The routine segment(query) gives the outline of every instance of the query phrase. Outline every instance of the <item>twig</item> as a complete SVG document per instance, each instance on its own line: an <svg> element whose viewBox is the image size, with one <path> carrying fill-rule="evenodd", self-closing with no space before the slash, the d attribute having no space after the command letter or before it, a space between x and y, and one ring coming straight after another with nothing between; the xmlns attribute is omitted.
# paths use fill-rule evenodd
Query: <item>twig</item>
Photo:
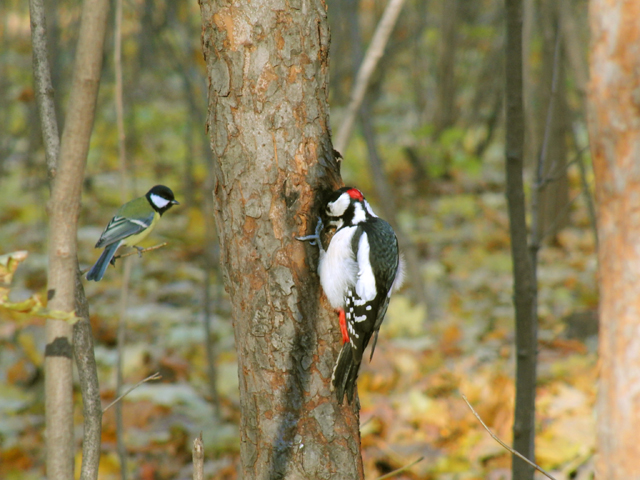
<svg viewBox="0 0 640 480"><path fill-rule="evenodd" d="M540 188L544 188L548 184L558 180L561 178L563 171L567 171L573 164L579 164L583 153L588 150L589 146L587 146L579 150L574 157L574 158L564 165L560 165L556 167L554 171L550 170L548 174L544 178L539 186Z"/></svg>
<svg viewBox="0 0 640 480"><path fill-rule="evenodd" d="M347 108L346 115L341 125L336 138L335 144L335 149L342 154L344 154L358 113L366 92L371 76L384 52L384 50L394 27L405 0L389 0L381 19L376 28L374 35L358 72L352 92L350 102Z"/></svg>
<svg viewBox="0 0 640 480"><path fill-rule="evenodd" d="M466 396L461 392L459 392L461 396L476 418L495 441L497 442L504 448L514 455L518 457L543 474L547 477L552 480L557 480L553 476L518 452L510 447L506 444L490 430L469 402Z"/></svg>
<svg viewBox="0 0 640 480"><path fill-rule="evenodd" d="M163 243L153 246L149 247L139 250L133 250L127 253L123 254L119 254L114 256L114 260L116 259L125 258L135 254L141 254L146 253L150 251L156 250L165 246L169 243L167 242L163 242Z"/></svg>
<svg viewBox="0 0 640 480"><path fill-rule="evenodd" d="M141 385L149 381L154 380L158 380L162 378L159 372L153 374L140 381L117 398L111 402L108 406L104 408L102 412L103 414L110 408L130 393Z"/></svg>
<svg viewBox="0 0 640 480"><path fill-rule="evenodd" d="M156 250L165 246L169 243L164 241L163 243L153 246L138 250L133 250L129 252L122 254L115 255L113 258L114 262L117 259L125 258L136 254L140 255L151 251ZM86 268L81 271L81 275L84 276L90 268Z"/></svg>
<svg viewBox="0 0 640 480"><path fill-rule="evenodd" d="M382 476L377 478L377 480L383 480L391 478L407 470L415 465L420 462L424 460L425 456L421 456L421 457L409 464L398 469L388 473Z"/></svg>
<svg viewBox="0 0 640 480"><path fill-rule="evenodd" d="M194 439L193 447L192 451L193 471L193 480L204 480L204 446L202 438L202 432L200 432L199 436Z"/></svg>

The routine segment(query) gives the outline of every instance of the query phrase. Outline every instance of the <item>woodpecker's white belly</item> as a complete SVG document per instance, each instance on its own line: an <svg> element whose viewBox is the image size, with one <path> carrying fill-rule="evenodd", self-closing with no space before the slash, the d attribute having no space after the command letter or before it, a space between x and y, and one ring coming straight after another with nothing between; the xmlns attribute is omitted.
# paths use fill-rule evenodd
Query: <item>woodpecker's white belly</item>
<svg viewBox="0 0 640 480"><path fill-rule="evenodd" d="M351 242L352 237L356 230L356 226L341 228L332 238L326 252L321 251L318 271L323 289L331 305L335 309L339 309L344 308L344 295L349 287L353 287L356 283L358 272L358 265L352 253Z"/></svg>

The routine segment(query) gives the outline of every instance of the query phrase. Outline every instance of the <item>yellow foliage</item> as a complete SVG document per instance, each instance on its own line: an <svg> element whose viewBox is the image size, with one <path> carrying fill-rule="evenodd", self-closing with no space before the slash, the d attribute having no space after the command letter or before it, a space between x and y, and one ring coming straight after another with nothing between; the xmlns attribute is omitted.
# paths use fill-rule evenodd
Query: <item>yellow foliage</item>
<svg viewBox="0 0 640 480"><path fill-rule="evenodd" d="M28 252L24 251L18 251L0 256L0 311L4 316L12 319L17 322L23 322L31 319L35 317L47 319L55 319L65 321L71 324L75 323L79 318L75 316L75 312L66 312L54 310L50 310L45 307L38 295L34 295L25 300L17 302L11 302L9 299L9 285L13 279L13 275L18 267L28 256Z"/></svg>

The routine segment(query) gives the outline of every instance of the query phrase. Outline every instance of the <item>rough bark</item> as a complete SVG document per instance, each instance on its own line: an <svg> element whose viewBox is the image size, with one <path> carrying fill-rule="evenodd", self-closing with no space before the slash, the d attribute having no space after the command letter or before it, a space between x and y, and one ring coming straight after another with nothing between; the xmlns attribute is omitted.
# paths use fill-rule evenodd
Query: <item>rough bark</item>
<svg viewBox="0 0 640 480"><path fill-rule="evenodd" d="M588 99L592 158L595 171L599 243L600 323L599 337L600 379L598 406L598 455L596 465L596 477L609 480L640 478L640 445L637 440L640 427L640 337L637 332L640 327L640 221L638 195L640 190L640 78L637 73L640 69L640 3L634 0L618 0L614 1L592 0L590 4L590 21L592 38L590 68L591 78Z"/></svg>
<svg viewBox="0 0 640 480"><path fill-rule="evenodd" d="M209 78L209 105L208 126L214 161L214 213L219 231L222 270L231 301L239 369L241 412L241 452L242 474L245 479L362 479L357 408L338 405L330 389L330 378L340 342L337 321L323 297L316 273L315 248L296 241L295 236L311 232L315 227L319 194L341 184L330 140L327 97L329 35L325 4L320 0L286 2L267 0L257 3L202 0L203 47Z"/></svg>
<svg viewBox="0 0 640 480"><path fill-rule="evenodd" d="M537 324L534 313L535 289L534 275L528 248L523 179L524 135L522 40L522 0L506 0L506 168L507 194L514 281L514 301L516 322L516 398L513 431L513 448L531 460L534 459L536 364L537 352ZM512 456L512 478L522 480L533 479L534 469L516 456Z"/></svg>

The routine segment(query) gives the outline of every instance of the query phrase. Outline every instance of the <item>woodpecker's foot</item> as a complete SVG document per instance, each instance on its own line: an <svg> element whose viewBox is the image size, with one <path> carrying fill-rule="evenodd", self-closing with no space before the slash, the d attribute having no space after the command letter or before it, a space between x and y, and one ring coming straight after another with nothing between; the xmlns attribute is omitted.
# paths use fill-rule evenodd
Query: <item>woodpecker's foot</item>
<svg viewBox="0 0 640 480"><path fill-rule="evenodd" d="M313 235L309 235L301 237L296 237L297 240L302 241L309 241L311 246L312 245L320 244L320 234L323 228L323 223L321 218L319 218L316 227L315 232Z"/></svg>
<svg viewBox="0 0 640 480"><path fill-rule="evenodd" d="M349 337L347 327L345 313L343 309L339 310L339 320L340 328L342 336L343 344L349 341Z"/></svg>
<svg viewBox="0 0 640 480"><path fill-rule="evenodd" d="M136 246L133 246L133 248L135 248L137 250L139 258L142 258L142 254L144 250L144 248Z"/></svg>

